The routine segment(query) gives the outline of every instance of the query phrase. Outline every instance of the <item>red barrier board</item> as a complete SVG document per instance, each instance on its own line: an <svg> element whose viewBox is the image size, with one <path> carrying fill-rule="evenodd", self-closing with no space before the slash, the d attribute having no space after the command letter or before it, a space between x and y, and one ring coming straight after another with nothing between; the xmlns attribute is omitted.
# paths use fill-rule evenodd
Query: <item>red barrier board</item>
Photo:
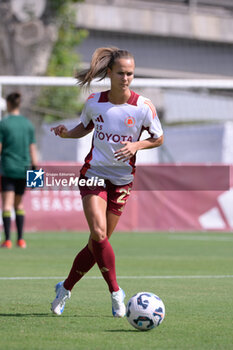
<svg viewBox="0 0 233 350"><path fill-rule="evenodd" d="M163 166L152 166L138 167L133 190L123 213L118 223L117 230L122 231L201 231L206 230L229 231L233 230L233 217L232 213L233 203L233 185L232 166L224 166L220 165L208 166L198 165L180 166L175 165ZM26 232L47 231L89 231L83 212L81 198L78 190L66 190L58 189L27 189L24 200L26 215ZM72 171L73 163L68 170Z"/></svg>

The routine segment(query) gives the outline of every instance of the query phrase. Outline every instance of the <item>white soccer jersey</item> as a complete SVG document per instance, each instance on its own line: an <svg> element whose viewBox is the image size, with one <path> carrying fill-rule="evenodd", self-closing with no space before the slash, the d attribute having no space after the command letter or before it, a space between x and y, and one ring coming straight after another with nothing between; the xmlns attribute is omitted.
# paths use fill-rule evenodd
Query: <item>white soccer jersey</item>
<svg viewBox="0 0 233 350"><path fill-rule="evenodd" d="M135 142L139 140L143 130L147 130L151 137L156 138L160 137L163 133L160 122L155 109L151 101L131 91L131 95L127 103L116 105L108 101L108 91L92 94L88 98L81 115L81 121L86 129L94 128L94 131L91 150L85 159L85 163L81 171L83 175L89 178L95 176L110 180L114 185L123 185L133 181L136 157L134 156L127 162L117 160L114 156L114 152L123 147L121 143L123 141Z"/></svg>

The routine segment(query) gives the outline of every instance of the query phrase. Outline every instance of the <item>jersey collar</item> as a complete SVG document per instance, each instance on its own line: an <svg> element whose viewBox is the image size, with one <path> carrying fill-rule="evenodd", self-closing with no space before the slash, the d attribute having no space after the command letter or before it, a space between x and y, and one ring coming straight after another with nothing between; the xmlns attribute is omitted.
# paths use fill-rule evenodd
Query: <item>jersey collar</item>
<svg viewBox="0 0 233 350"><path fill-rule="evenodd" d="M133 91L131 90L130 89L131 94L127 102L125 103L132 105L137 106L137 101L139 97L139 95ZM100 97L98 102L103 103L109 102L108 95L108 94L110 90L106 90L108 91L104 91L100 93Z"/></svg>

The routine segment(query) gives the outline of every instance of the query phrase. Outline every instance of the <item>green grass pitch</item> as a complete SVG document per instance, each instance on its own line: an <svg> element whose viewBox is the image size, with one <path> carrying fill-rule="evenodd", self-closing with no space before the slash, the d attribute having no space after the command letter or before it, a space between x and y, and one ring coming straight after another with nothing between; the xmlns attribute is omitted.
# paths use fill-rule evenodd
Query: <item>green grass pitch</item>
<svg viewBox="0 0 233 350"><path fill-rule="evenodd" d="M115 250L118 281L126 293L126 300L139 291L153 292L161 297L166 307L166 316L164 322L157 328L148 332L140 332L131 327L126 319L116 319L112 317L110 296L107 287L100 274L99 270L95 267L75 286L62 316L56 316L50 313L50 302L55 298L54 285L67 275L74 257L87 241L87 234L67 233L36 233L24 235L29 247L25 250L14 247L10 250L0 249L0 350L74 350L128 350L150 350L154 349L165 350L232 350L233 343L233 235L224 233L117 233L110 239ZM25 279L10 279L10 277L25 277Z"/></svg>

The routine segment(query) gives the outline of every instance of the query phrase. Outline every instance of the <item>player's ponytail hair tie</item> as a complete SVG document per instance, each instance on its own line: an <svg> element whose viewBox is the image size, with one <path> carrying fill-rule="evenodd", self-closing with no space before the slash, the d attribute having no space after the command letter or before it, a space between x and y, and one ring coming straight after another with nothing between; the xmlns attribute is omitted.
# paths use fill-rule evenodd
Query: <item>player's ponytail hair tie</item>
<svg viewBox="0 0 233 350"><path fill-rule="evenodd" d="M107 75L107 71L109 67L111 70L116 60L120 58L130 58L134 59L132 54L126 50L121 50L116 47L103 47L95 50L95 51L92 57L91 63L89 68L76 73L75 77L78 81L78 83L81 87L85 85L90 86L91 81L96 78L99 78L99 81L103 80Z"/></svg>

